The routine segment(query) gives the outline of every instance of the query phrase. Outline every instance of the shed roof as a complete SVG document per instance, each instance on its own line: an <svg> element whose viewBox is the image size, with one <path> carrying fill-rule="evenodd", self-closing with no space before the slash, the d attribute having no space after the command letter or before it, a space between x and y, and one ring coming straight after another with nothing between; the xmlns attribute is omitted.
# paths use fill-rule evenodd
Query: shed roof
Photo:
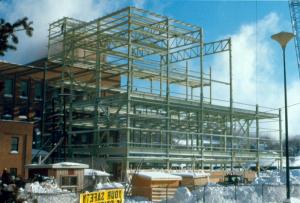
<svg viewBox="0 0 300 203"><path fill-rule="evenodd" d="M105 172L106 171L102 171L93 169L84 169L84 175L87 176L103 176L107 177L111 175L110 174Z"/></svg>
<svg viewBox="0 0 300 203"><path fill-rule="evenodd" d="M84 169L89 168L89 165L80 163L70 162L58 162L60 163L50 164L30 164L25 166L28 168L46 168L51 169L49 168L58 169Z"/></svg>
<svg viewBox="0 0 300 203"><path fill-rule="evenodd" d="M151 180L181 180L182 178L180 176L174 175L168 173L158 172L140 172L136 174L139 176L144 177Z"/></svg>
<svg viewBox="0 0 300 203"><path fill-rule="evenodd" d="M194 178L207 177L211 175L209 173L201 172L203 173L197 172L187 171L184 171L180 172L176 172L171 174L183 177L189 177Z"/></svg>

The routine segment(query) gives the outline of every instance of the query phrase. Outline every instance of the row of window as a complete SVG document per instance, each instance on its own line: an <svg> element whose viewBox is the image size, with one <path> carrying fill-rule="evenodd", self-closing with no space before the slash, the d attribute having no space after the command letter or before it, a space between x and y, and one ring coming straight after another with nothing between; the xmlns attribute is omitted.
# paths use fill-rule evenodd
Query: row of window
<svg viewBox="0 0 300 203"><path fill-rule="evenodd" d="M13 111L13 106L9 105L4 105L3 111L1 117L2 119L9 120L13 119L14 109ZM28 118L28 107L26 106L22 107L20 107L18 111L15 115L16 116L20 119L23 120L27 120ZM42 115L41 110L37 109L34 112L34 116L31 118L29 119L40 120Z"/></svg>
<svg viewBox="0 0 300 203"><path fill-rule="evenodd" d="M14 80L10 79L6 79L5 81L4 79L4 96L7 97L12 97L13 95ZM29 82L27 81L20 81L20 87L19 92L20 90L20 97L25 99L26 98L28 97L29 93L29 88L28 90L29 84ZM34 89L34 95L35 99L41 99L42 97L42 83L40 82L35 82Z"/></svg>

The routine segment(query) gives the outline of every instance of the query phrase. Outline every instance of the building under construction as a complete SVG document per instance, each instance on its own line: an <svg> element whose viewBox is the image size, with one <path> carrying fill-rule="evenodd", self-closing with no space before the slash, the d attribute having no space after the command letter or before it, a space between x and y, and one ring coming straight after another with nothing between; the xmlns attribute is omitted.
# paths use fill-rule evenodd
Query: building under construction
<svg viewBox="0 0 300 203"><path fill-rule="evenodd" d="M256 163L259 167L259 160L269 158L280 161L282 156L280 110L242 104L234 102L233 94L232 69L241 67L232 67L232 42L230 38L209 42L205 41L203 28L144 10L128 7L90 22L85 22L69 18L64 18L50 24L47 61L42 71L38 69L30 73L30 77L44 76L43 111L41 122L42 139L44 143L48 140L57 141L57 137L65 137L65 156L69 159L87 162L92 166L108 168L115 176L123 179L130 168L175 168L183 165L190 168L241 167L248 163ZM268 136L276 137L278 141L274 144L278 150L268 150L265 143L270 143ZM222 67L211 67L212 62L226 57L227 61ZM224 73L220 78L219 72Z"/></svg>

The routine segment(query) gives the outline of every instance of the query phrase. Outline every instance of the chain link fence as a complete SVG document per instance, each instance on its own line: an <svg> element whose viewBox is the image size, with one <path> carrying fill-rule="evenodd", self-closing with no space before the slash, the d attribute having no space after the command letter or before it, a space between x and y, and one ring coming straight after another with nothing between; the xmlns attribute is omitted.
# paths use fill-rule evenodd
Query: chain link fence
<svg viewBox="0 0 300 203"><path fill-rule="evenodd" d="M282 203L286 198L286 185L282 184L275 185L275 184L242 185L236 185L224 186L215 184L217 185L197 186L188 186L189 189L183 187L176 189L168 187L161 187L159 198L155 200L155 195L152 194L152 202L169 203ZM300 200L300 184L292 184L291 187L291 197ZM136 199L135 197L130 197L125 203L150 203L149 198L143 197L145 198L140 197ZM143 193L148 195L146 188ZM140 190L144 190L141 187ZM161 201L157 200L160 199Z"/></svg>
<svg viewBox="0 0 300 203"><path fill-rule="evenodd" d="M230 202L243 203L265 203L269 202L276 203L282 203L286 198L286 185L277 185L264 184L260 185L246 185L228 186L214 185L195 187L192 191L194 198L195 202L200 203ZM300 184L292 184L291 187L291 196L294 198L300 199Z"/></svg>

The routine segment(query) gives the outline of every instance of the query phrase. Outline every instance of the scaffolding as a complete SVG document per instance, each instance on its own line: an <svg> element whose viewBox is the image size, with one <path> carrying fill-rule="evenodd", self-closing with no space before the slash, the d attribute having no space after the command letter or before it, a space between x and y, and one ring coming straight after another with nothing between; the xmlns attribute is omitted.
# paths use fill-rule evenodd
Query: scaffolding
<svg viewBox="0 0 300 203"><path fill-rule="evenodd" d="M300 41L300 27L299 22L300 24L300 18L299 14L300 10L300 1L298 0L289 0L289 7L293 32L295 36L294 40L296 53L297 62L298 66L299 76L300 78L300 49L299 45Z"/></svg>
<svg viewBox="0 0 300 203"><path fill-rule="evenodd" d="M64 18L50 24L48 60L46 70L56 70L58 75L47 81L47 87L51 87L59 94L69 94L68 98L58 98L57 110L63 112L63 102L66 102L67 153L69 158L93 157L112 167L114 172L124 177L129 169L138 165L143 160L143 167L154 168L171 168L183 163L190 167L202 169L219 165L223 167L230 166L231 168L252 162L259 166L259 159L266 158L281 160L282 156L281 139L280 110L247 105L233 102L232 65L231 38L208 42L204 41L203 28L134 7L128 7L90 22L84 22L69 18ZM222 65L222 70L226 70L226 77L221 79L213 78L214 68L207 64L220 56L227 59L227 63ZM261 147L268 140L267 135L278 137L277 150L268 150ZM47 131L47 118L43 127Z"/></svg>

